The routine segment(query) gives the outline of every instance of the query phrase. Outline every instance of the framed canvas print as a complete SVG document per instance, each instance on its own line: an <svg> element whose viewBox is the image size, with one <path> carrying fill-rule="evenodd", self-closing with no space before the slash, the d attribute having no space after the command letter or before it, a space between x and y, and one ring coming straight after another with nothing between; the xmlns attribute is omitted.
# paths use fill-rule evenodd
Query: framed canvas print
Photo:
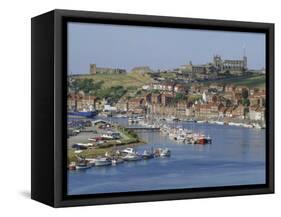
<svg viewBox="0 0 281 217"><path fill-rule="evenodd" d="M274 24L264 23L212 20L93 12L59 10L55 10L32 19L32 198L43 203L56 207L196 198L273 193L274 187Z"/></svg>

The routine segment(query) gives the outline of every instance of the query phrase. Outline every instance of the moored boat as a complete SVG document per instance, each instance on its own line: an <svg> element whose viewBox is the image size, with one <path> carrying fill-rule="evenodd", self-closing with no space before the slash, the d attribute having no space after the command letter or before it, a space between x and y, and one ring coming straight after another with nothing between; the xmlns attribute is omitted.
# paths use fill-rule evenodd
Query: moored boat
<svg viewBox="0 0 281 217"><path fill-rule="evenodd" d="M121 151L122 153L131 154L135 154L136 153L134 149L129 147Z"/></svg>
<svg viewBox="0 0 281 217"><path fill-rule="evenodd" d="M171 151L167 148L163 149L161 149L160 153L160 157L170 157L171 155Z"/></svg>
<svg viewBox="0 0 281 217"><path fill-rule="evenodd" d="M142 157L136 154L128 154L122 157L122 159L126 161L137 161L142 159Z"/></svg>
<svg viewBox="0 0 281 217"><path fill-rule="evenodd" d="M76 168L77 170L81 170L90 168L93 166L86 161L82 161L82 162L77 163Z"/></svg>
<svg viewBox="0 0 281 217"><path fill-rule="evenodd" d="M112 159L111 163L113 164L111 165L116 165L124 162L124 160L120 158L116 158L118 159Z"/></svg>
<svg viewBox="0 0 281 217"><path fill-rule="evenodd" d="M154 157L153 153L149 152L146 150L145 150L142 155L142 158L145 159L150 159Z"/></svg>
<svg viewBox="0 0 281 217"><path fill-rule="evenodd" d="M104 157L100 158L98 158L96 159L94 164L96 165L94 166L107 166L112 164L112 163L111 159Z"/></svg>

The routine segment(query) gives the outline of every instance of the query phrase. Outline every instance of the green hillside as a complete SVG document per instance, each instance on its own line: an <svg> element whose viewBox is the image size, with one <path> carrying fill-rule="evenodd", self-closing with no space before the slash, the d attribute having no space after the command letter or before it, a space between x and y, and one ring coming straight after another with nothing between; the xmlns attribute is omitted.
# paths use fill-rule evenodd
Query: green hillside
<svg viewBox="0 0 281 217"><path fill-rule="evenodd" d="M126 88L138 88L142 86L143 85L148 84L152 82L152 78L147 73L143 74L135 72L136 73L122 74L103 74L89 75L79 76L82 78L90 78L94 80L94 82L104 81L103 82L103 88L109 88L115 86L122 86Z"/></svg>
<svg viewBox="0 0 281 217"><path fill-rule="evenodd" d="M229 84L246 86L250 88L254 88L255 87L263 89L265 89L265 75L250 75L247 77L227 78L222 80L204 82L205 85L208 85L212 83L225 84Z"/></svg>
<svg viewBox="0 0 281 217"><path fill-rule="evenodd" d="M248 87L251 88L255 87L263 89L265 88L265 75L256 75L258 76L253 76L246 78L240 78L234 79L223 81L221 82L224 83L228 83L236 85L243 85Z"/></svg>

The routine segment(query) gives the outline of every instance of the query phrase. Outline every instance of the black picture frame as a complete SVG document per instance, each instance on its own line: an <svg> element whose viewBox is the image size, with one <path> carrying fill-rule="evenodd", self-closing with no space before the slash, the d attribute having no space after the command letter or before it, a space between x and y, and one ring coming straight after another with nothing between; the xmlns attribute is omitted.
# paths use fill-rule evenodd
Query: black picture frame
<svg viewBox="0 0 281 217"><path fill-rule="evenodd" d="M65 10L54 10L39 16L32 18L31 40L32 62L31 66L32 76L32 136L31 153L32 157L31 166L31 198L54 207L59 207L138 202L183 199L260 194L274 193L274 23L263 23L217 20L197 19L174 17L155 16L109 13ZM67 52L66 25L68 21L76 22L99 23L144 26L214 30L246 32L261 32L266 34L266 121L266 184L224 187L215 187L174 190L165 190L87 195L66 195L66 144L67 133L66 122L67 115L66 110Z"/></svg>

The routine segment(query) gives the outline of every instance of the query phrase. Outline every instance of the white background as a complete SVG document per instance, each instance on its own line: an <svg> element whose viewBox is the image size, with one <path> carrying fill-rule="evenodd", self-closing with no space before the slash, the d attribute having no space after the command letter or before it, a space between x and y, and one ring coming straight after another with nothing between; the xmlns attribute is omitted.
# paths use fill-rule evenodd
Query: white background
<svg viewBox="0 0 281 217"><path fill-rule="evenodd" d="M281 90L280 79L280 39L281 35L280 24L280 7L277 0L256 1L236 0L184 1L175 0L163 1L142 0L138 1L106 0L101 1L89 0L78 1L70 0L47 0L43 1L29 0L17 1L13 0L7 1L1 0L0 36L0 67L0 90L1 95L0 112L0 154L0 216L17 216L21 215L36 216L125 216L190 216L263 216L275 214L280 212L280 174L279 170L281 161L279 157L280 150L279 143L281 138L280 131L281 120L280 113L281 106L278 97ZM29 199L30 193L30 93L30 18L55 8L113 12L177 16L186 17L269 22L276 23L276 53L276 71L276 149L276 194L272 195L244 196L220 198L173 201L163 202L143 203L72 208L54 209Z"/></svg>

